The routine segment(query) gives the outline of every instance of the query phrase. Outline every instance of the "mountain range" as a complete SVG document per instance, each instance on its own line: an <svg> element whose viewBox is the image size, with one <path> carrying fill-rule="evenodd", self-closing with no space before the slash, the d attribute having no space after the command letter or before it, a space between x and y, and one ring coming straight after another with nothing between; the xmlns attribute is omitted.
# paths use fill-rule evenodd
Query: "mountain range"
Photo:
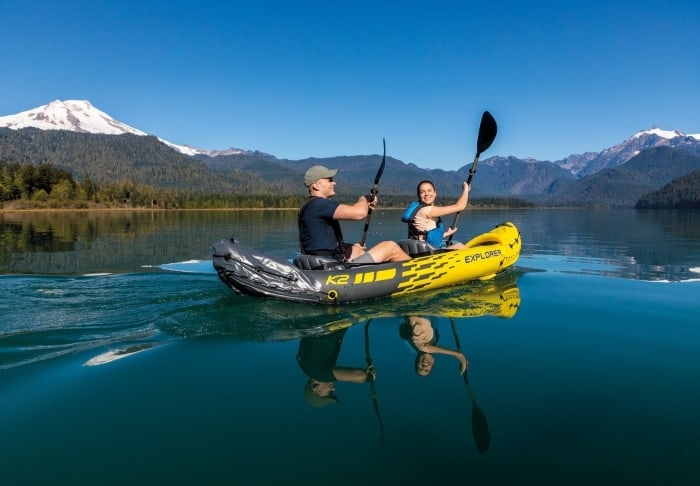
<svg viewBox="0 0 700 486"><path fill-rule="evenodd" d="M71 171L78 177L86 175L96 179L117 180L128 178L159 187L186 188L203 191L224 191L299 194L304 192L300 177L309 166L317 164L341 168L343 176L342 193L355 194L365 192L381 160L381 155L363 155L295 160L279 159L269 154L241 149L211 150L175 144L125 124L99 110L86 100L55 101L17 114L0 117L0 161L26 163L48 162ZM700 134L688 134L653 127L636 133L620 143L597 153L574 154L557 161L542 161L512 157L491 157L480 161L472 192L475 197L516 197L543 203L630 206L641 196L693 171L700 169ZM387 165L381 181L381 191L385 194L410 195L417 182L423 179L433 180L443 196L457 195L461 186L454 181L467 179L470 166L466 165L455 171L422 168L387 156Z"/></svg>

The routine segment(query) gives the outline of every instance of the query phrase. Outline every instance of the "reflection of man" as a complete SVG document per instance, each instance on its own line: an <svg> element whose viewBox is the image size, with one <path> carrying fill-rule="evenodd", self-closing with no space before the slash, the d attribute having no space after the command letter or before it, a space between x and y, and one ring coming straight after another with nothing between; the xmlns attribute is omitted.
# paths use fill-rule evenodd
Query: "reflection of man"
<svg viewBox="0 0 700 486"><path fill-rule="evenodd" d="M338 403L338 399L334 394L336 381L341 381L357 383L364 383L370 378L375 379L375 371L373 365L366 368L353 368L336 366L343 339L347 329L319 336L314 336L301 338L297 357L297 361L300 367L309 377L304 390L305 399L311 405L317 407Z"/></svg>

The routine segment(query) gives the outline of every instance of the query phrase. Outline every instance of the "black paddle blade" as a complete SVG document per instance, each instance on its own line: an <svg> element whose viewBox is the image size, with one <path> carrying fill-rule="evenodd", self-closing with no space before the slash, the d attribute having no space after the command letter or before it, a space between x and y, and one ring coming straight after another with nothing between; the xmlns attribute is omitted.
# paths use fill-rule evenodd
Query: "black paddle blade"
<svg viewBox="0 0 700 486"><path fill-rule="evenodd" d="M479 452L484 452L490 447L490 433L486 416L477 404L472 390L468 380L468 372L464 373L463 378L468 392L469 398L472 403L472 413L471 417L472 433L476 447Z"/></svg>
<svg viewBox="0 0 700 486"><path fill-rule="evenodd" d="M477 406L476 402L473 402L472 415L472 427L473 435L476 447L479 452L484 452L490 447L490 434L486 417L482 410Z"/></svg>
<svg viewBox="0 0 700 486"><path fill-rule="evenodd" d="M484 111L482 117L479 130L477 144L477 157L491 146L497 134L497 125L495 120L491 114L488 111Z"/></svg>

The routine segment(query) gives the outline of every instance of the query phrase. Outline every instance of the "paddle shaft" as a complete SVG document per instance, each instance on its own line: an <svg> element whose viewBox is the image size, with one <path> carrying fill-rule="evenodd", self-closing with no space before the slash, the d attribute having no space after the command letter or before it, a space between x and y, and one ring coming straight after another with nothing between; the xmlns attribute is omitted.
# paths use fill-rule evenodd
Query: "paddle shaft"
<svg viewBox="0 0 700 486"><path fill-rule="evenodd" d="M476 167L478 163L479 153L475 157L471 167L469 171L469 175L466 182L467 185L470 185L474 174L476 173ZM460 212L457 212L452 223L450 227L451 229L455 229L459 218ZM449 236L446 245L449 247L452 243L454 233Z"/></svg>
<svg viewBox="0 0 700 486"><path fill-rule="evenodd" d="M368 374L368 379L370 382L370 390L374 408L378 421L380 429L380 445L383 449L384 437L384 430L383 421L379 410L376 389L375 377ZM369 333L369 326L373 319L369 319L366 324L364 329L366 362L369 368L373 367L373 362L370 354Z"/></svg>
<svg viewBox="0 0 700 486"><path fill-rule="evenodd" d="M385 139L383 139L383 155L381 164L378 170L374 180L374 184L370 192L370 196L373 201L375 199L378 192L379 181L383 173L385 167L386 161L386 146ZM373 211L371 207L370 207L366 218L363 232L362 237L360 242L360 246L364 247L365 245L372 213ZM372 201L368 201L369 204Z"/></svg>
<svg viewBox="0 0 700 486"><path fill-rule="evenodd" d="M484 413L478 406L475 400L474 395L468 380L468 371L464 371L463 378L472 406L472 410L471 421L473 438L478 451L483 452L487 450L490 445L490 434L486 417ZM461 347L454 320L450 318L453 334L458 351L461 352Z"/></svg>
<svg viewBox="0 0 700 486"><path fill-rule="evenodd" d="M477 151L469 171L469 175L466 182L469 186L476 172L479 159L481 153L488 149L495 139L497 132L497 125L494 118L488 111L484 111L482 115L477 141ZM455 229L460 213L460 212L457 212L450 228ZM447 241L447 247L452 244L453 235L450 235Z"/></svg>

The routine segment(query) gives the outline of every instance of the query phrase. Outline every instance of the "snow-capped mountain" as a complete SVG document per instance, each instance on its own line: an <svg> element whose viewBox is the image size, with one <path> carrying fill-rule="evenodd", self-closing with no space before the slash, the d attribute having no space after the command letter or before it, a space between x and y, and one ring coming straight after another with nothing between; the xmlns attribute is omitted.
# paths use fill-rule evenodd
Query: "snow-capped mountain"
<svg viewBox="0 0 700 486"><path fill-rule="evenodd" d="M32 127L43 130L66 130L76 132L113 135L130 134L144 137L148 134L115 119L95 107L88 100L55 100L45 105L12 115L0 117L0 126L12 129L19 129ZM233 148L225 150L210 150L195 148L185 145L178 145L158 137L157 138L163 143L181 153L191 156L201 154L213 156L220 155L230 155L244 152L241 150Z"/></svg>
<svg viewBox="0 0 700 486"><path fill-rule="evenodd" d="M579 177L592 174L606 168L613 168L623 164L644 150L651 148L663 146L685 149L691 152L700 147L700 134L686 134L682 132L665 130L655 127L639 131L621 143L606 149L599 153L589 153L581 155L574 155L556 163L561 167L566 168Z"/></svg>
<svg viewBox="0 0 700 486"><path fill-rule="evenodd" d="M148 134L116 120L93 106L87 101L68 100L64 101L56 100L46 105L12 115L0 117L0 126L12 129L18 129L32 127L44 130L66 130L87 133L118 134L130 133L135 135L144 136Z"/></svg>

